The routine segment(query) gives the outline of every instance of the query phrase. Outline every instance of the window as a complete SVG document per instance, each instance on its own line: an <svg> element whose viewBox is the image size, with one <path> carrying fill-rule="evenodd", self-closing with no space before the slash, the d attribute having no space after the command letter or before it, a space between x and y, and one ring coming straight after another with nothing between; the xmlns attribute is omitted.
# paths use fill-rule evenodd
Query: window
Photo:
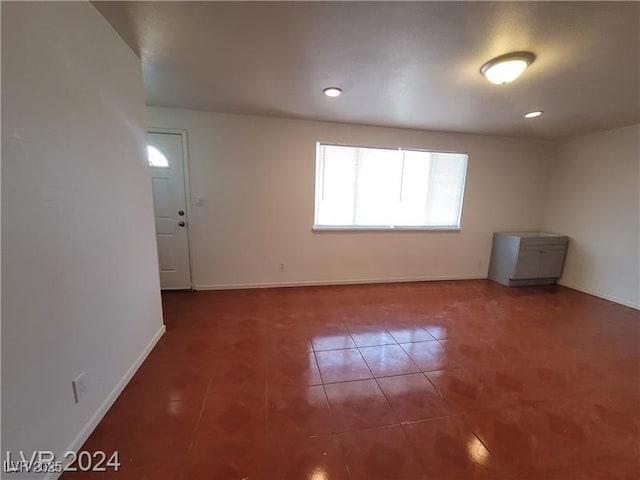
<svg viewBox="0 0 640 480"><path fill-rule="evenodd" d="M167 158L160 150L153 146L149 145L147 147L148 158L148 162L150 166L154 167L165 168L169 168L169 163Z"/></svg>
<svg viewBox="0 0 640 480"><path fill-rule="evenodd" d="M405 228L456 229L460 228L460 221L468 154L435 152L416 150L372 148L318 144L316 163L315 228L369 228L382 229Z"/></svg>

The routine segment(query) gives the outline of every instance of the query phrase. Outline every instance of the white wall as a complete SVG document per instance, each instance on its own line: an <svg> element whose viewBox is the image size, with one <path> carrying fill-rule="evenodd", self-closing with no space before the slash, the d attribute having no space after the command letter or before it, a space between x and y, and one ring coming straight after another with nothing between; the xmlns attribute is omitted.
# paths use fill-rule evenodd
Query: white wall
<svg viewBox="0 0 640 480"><path fill-rule="evenodd" d="M639 186L640 164L640 124L624 128L571 138L558 145L555 160L551 163L550 182L544 224L546 229L567 234L571 239L561 284L631 306L640 307L640 265L639 260L640 238L640 191Z"/></svg>
<svg viewBox="0 0 640 480"><path fill-rule="evenodd" d="M330 283L391 280L469 278L486 277L493 231L509 229L538 229L542 221L549 143L473 135L452 134L249 116L149 107L150 125L156 127L187 129L189 141L192 203L190 221L197 288L215 288L281 284ZM317 141L385 146L396 146L468 152L469 160L461 232L374 232L364 233L312 232L314 203L315 146ZM192 205L197 198L205 199L203 207ZM286 264L286 272L278 271L281 263Z"/></svg>
<svg viewBox="0 0 640 480"><path fill-rule="evenodd" d="M90 3L6 2L2 3L2 227L2 446L17 455L17 451L51 450L59 454L69 447L78 448L137 364L163 330L149 175L143 154L146 117L140 62ZM90 388L85 399L74 405L71 380L85 370Z"/></svg>

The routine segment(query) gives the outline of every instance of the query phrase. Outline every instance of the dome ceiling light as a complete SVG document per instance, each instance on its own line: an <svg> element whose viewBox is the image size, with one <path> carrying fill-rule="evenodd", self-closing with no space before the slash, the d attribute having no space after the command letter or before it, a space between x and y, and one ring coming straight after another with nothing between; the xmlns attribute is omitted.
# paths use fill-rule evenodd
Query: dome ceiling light
<svg viewBox="0 0 640 480"><path fill-rule="evenodd" d="M541 116L543 113L542 109L537 111L532 111L525 114L524 117L528 119L535 118Z"/></svg>
<svg viewBox="0 0 640 480"><path fill-rule="evenodd" d="M500 85L512 82L522 74L531 64L536 58L534 54L530 52L512 52L495 58L487 62L481 67L480 72L492 83Z"/></svg>
<svg viewBox="0 0 640 480"><path fill-rule="evenodd" d="M324 89L323 88L323 92L326 96L331 97L336 97L340 96L343 92L339 87L332 86L334 87L328 87Z"/></svg>

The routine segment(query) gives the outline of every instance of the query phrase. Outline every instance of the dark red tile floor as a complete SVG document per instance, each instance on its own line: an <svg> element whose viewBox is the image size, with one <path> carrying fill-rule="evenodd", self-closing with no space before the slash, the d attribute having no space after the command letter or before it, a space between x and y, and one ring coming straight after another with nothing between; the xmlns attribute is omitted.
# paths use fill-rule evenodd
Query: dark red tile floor
<svg viewBox="0 0 640 480"><path fill-rule="evenodd" d="M119 473L98 473L94 478L159 479L285 480L392 479L640 479L640 312L562 287L506 288L488 281L447 282L181 293L163 294L167 332L83 447L88 450L119 451L122 464Z"/></svg>

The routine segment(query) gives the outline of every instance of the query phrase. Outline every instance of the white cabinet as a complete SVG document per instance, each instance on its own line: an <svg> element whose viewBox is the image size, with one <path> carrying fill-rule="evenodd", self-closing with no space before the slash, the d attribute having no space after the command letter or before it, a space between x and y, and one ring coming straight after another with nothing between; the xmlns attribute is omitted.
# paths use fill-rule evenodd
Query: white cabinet
<svg viewBox="0 0 640 480"><path fill-rule="evenodd" d="M561 276L569 237L554 234L538 232L499 232L494 234L493 246L489 271L489 278L507 286L545 284L555 283L556 279Z"/></svg>
<svg viewBox="0 0 640 480"><path fill-rule="evenodd" d="M541 255L540 273L539 278L559 278L562 274L563 267L566 254L566 244L565 246L557 247L554 246L543 249Z"/></svg>
<svg viewBox="0 0 640 480"><path fill-rule="evenodd" d="M540 274L541 254L538 250L521 249L518 254L511 278L516 279L538 278Z"/></svg>

